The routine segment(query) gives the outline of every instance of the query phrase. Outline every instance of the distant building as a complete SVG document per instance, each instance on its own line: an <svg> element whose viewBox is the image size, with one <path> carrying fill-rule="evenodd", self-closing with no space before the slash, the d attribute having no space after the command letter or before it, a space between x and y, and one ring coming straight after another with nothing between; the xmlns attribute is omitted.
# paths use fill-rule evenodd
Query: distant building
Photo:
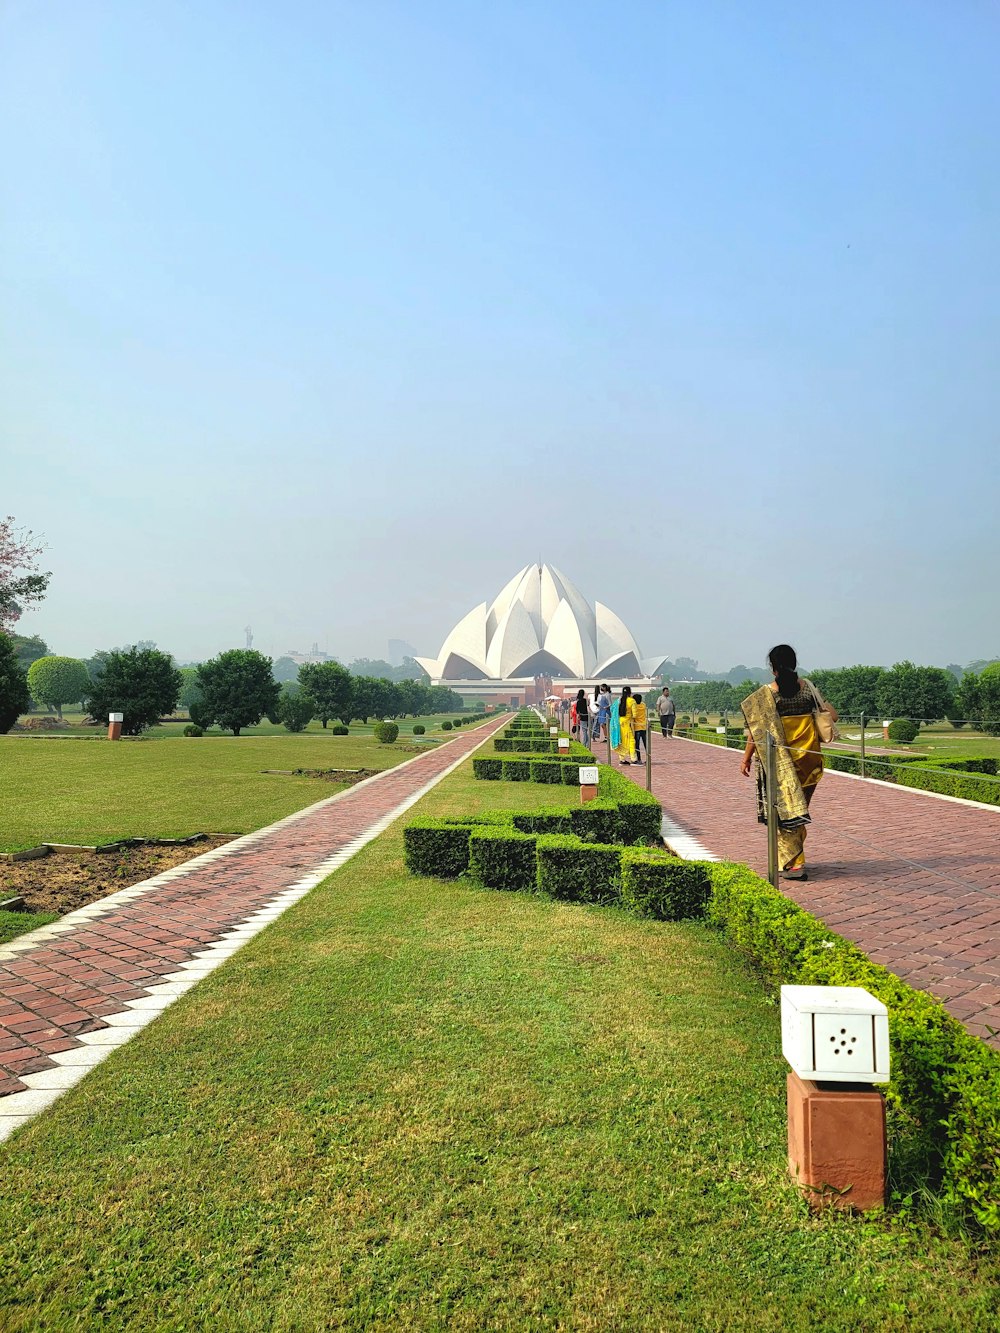
<svg viewBox="0 0 1000 1333"><path fill-rule="evenodd" d="M446 685L468 698L515 704L530 703L545 695L570 693L603 680L616 690L626 683L645 691L657 683L665 656L642 657L634 637L616 614L598 601L592 605L564 575L549 565L533 564L520 571L490 604L483 602L466 615L446 638L436 658L416 658L434 684Z"/></svg>
<svg viewBox="0 0 1000 1333"><path fill-rule="evenodd" d="M318 643L314 643L308 653L303 653L297 650L289 650L283 655L289 658L297 665L326 662L335 660L333 656L318 649Z"/></svg>
<svg viewBox="0 0 1000 1333"><path fill-rule="evenodd" d="M404 658L415 658L415 650L409 642L399 639L389 639L388 644L388 659L391 666L397 667L402 665Z"/></svg>

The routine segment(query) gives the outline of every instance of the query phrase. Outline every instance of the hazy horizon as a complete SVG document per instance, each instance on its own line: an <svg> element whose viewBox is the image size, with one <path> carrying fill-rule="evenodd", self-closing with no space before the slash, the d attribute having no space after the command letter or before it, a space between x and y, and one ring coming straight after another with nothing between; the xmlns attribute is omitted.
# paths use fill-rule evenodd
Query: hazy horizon
<svg viewBox="0 0 1000 1333"><path fill-rule="evenodd" d="M87 0L72 6L8 5L0 17L0 137L7 162L0 213L0 510L46 537L50 594L16 626L72 656L148 638L187 662L244 644L244 625L271 657L317 645L340 658L385 657L392 637L431 657L458 619L536 557L562 568L588 598L608 604L634 632L644 655L692 656L706 671L760 665L773 642L790 641L809 666L967 663L997 653L997 452L1000 417L1000 160L997 156L999 10L896 1L821 9L790 4L543 2L516 8L434 3L156 6Z"/></svg>

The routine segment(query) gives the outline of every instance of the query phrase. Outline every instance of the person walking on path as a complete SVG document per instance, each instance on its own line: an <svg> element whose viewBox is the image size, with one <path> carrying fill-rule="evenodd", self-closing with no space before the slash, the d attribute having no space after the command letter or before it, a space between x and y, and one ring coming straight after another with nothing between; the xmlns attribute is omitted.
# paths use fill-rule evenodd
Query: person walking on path
<svg viewBox="0 0 1000 1333"><path fill-rule="evenodd" d="M825 702L811 682L798 676L795 650L785 643L772 648L768 660L775 678L774 683L762 686L741 703L749 735L740 771L748 778L755 753L757 758L757 805L759 822L766 823L768 809L764 758L769 734L776 743L777 790L775 796L778 830L779 867L786 880L807 880L804 849L811 800L823 772L823 762L814 710L825 708L836 722L838 712Z"/></svg>
<svg viewBox="0 0 1000 1333"><path fill-rule="evenodd" d="M588 745L590 737L589 725L590 721L589 710L589 702L585 691L582 687L578 692L575 704L576 720L578 734L577 739L584 745Z"/></svg>
<svg viewBox="0 0 1000 1333"><path fill-rule="evenodd" d="M617 719L619 739L616 747L622 766L628 766L636 761L634 729L635 704L631 697L631 686L624 686L616 707L612 711L612 722ZM612 740L614 744L614 726L613 724Z"/></svg>
<svg viewBox="0 0 1000 1333"><path fill-rule="evenodd" d="M613 699L609 687L606 683L602 683L599 688L598 701L598 723L601 729L601 738L606 741L609 739Z"/></svg>
<svg viewBox="0 0 1000 1333"><path fill-rule="evenodd" d="M661 729L661 735L665 738L672 737L676 713L676 707L668 687L664 687L661 694L656 701L656 710L659 717Z"/></svg>
<svg viewBox="0 0 1000 1333"><path fill-rule="evenodd" d="M647 707L643 700L643 695L637 693L634 697L635 712L633 721L637 762L642 762L642 748L644 744L648 747L648 718Z"/></svg>

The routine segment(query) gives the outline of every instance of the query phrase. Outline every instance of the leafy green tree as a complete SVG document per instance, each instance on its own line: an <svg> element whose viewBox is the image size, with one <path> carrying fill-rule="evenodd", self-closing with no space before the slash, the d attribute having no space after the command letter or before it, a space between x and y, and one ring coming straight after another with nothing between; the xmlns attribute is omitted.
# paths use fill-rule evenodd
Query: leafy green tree
<svg viewBox="0 0 1000 1333"><path fill-rule="evenodd" d="M181 708L188 710L200 701L202 696L197 674L198 670L197 666L187 666L178 668L182 681L178 702Z"/></svg>
<svg viewBox="0 0 1000 1333"><path fill-rule="evenodd" d="M350 713L352 697L352 679L349 671L339 662L329 662L305 664L298 669L298 681L301 688L308 692L314 702L314 716L318 718L325 730L330 719L338 718L348 724L351 719Z"/></svg>
<svg viewBox="0 0 1000 1333"><path fill-rule="evenodd" d="M291 657L283 656L275 660L272 670L272 675L276 681L283 684L296 681L300 669Z"/></svg>
<svg viewBox="0 0 1000 1333"><path fill-rule="evenodd" d="M62 708L64 704L80 702L86 695L91 684L86 665L78 659L53 655L40 658L33 662L28 671L28 684L32 698L41 703L56 709L58 717L62 719Z"/></svg>
<svg viewBox="0 0 1000 1333"><path fill-rule="evenodd" d="M357 719L367 724L369 717L375 715L379 697L379 683L374 677L360 676L353 676L352 681L352 692L350 706L350 717L347 721Z"/></svg>
<svg viewBox="0 0 1000 1333"><path fill-rule="evenodd" d="M994 736L1000 735L1000 662L985 667L979 674L967 672L959 686L959 708L965 717L973 719L977 729Z"/></svg>
<svg viewBox="0 0 1000 1333"><path fill-rule="evenodd" d="M935 720L944 717L955 708L954 682L948 671L935 667L919 667L908 661L895 664L880 680L876 694L878 709L886 718L908 718L914 720Z"/></svg>
<svg viewBox="0 0 1000 1333"><path fill-rule="evenodd" d="M291 690L286 683L282 690L277 709L277 718L288 731L297 733L303 731L315 715L315 702L306 690L298 689Z"/></svg>
<svg viewBox="0 0 1000 1333"><path fill-rule="evenodd" d="M257 725L264 716L276 722L281 686L272 678L271 659L253 649L232 649L199 666L197 679L202 693L202 700L191 709L192 721L203 728L216 724L238 736L244 727Z"/></svg>
<svg viewBox="0 0 1000 1333"><path fill-rule="evenodd" d="M33 662L43 657L50 655L50 649L43 639L38 635L27 637L12 633L8 636L13 646L17 661L22 670L26 672Z"/></svg>
<svg viewBox="0 0 1000 1333"><path fill-rule="evenodd" d="M956 692L956 712L964 719L978 723L981 716L981 700L979 676L974 672L968 670L959 683Z"/></svg>
<svg viewBox="0 0 1000 1333"><path fill-rule="evenodd" d="M170 655L155 648L132 647L109 650L95 680L88 685L86 703L87 712L96 722L105 722L110 712L122 712L124 716L122 727L123 735L137 735L175 710L182 687L182 675Z"/></svg>
<svg viewBox="0 0 1000 1333"><path fill-rule="evenodd" d="M866 717L873 718L882 711L878 698L879 686L887 673L882 666L856 665L844 668L812 671L809 676L825 699L830 702L844 718L855 718L864 713Z"/></svg>
<svg viewBox="0 0 1000 1333"><path fill-rule="evenodd" d="M18 716L30 707L31 699L26 676L17 659L17 651L11 637L0 631L0 733L6 734L17 720Z"/></svg>

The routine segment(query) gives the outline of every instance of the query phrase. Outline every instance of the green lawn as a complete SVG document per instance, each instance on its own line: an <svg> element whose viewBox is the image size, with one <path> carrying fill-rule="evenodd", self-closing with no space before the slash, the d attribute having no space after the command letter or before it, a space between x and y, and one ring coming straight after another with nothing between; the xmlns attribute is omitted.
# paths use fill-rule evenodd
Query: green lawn
<svg viewBox="0 0 1000 1333"><path fill-rule="evenodd" d="M322 779L264 774L263 769L327 768L389 768L413 756L409 750L379 744L368 735L333 736L321 732L295 735L283 732L269 736L208 736L199 739L173 738L155 744L0 736L0 850L34 845L42 841L89 843L121 836L186 836L199 831L243 833L256 829L341 789Z"/></svg>
<svg viewBox="0 0 1000 1333"><path fill-rule="evenodd" d="M56 736L64 738L100 737L106 736L107 726L86 725L85 716L79 709L63 709L63 719L73 729L69 732L63 728L43 729L24 734L24 738L44 736ZM423 725L427 735L434 734L438 739L442 738L441 723L446 720L454 722L455 718L470 714L451 712L423 717L399 719L400 738L411 738L414 725ZM142 737L143 741L179 737L188 723L185 718L150 728ZM286 737L290 734L282 725L270 723L265 719L256 726L243 729L240 736L277 736ZM360 736L371 735L375 719L367 723L355 722L350 725L350 734ZM319 721L312 721L302 734L321 736L330 734ZM56 723L55 715L33 714L27 715L35 720ZM208 734L212 736L231 735L214 727ZM124 738L128 744L132 738ZM337 725L335 720L328 725Z"/></svg>
<svg viewBox="0 0 1000 1333"><path fill-rule="evenodd" d="M4 1146L0 1212L0 1306L5 1330L98 1327L157 1329L482 1328L683 1329L990 1329L1000 1318L997 1262L959 1239L939 1239L917 1218L811 1218L786 1177L783 1067L777 1011L718 935L695 925L661 925L598 910L407 876L397 824ZM529 784L475 784L460 772L417 807L428 815L558 794Z"/></svg>

